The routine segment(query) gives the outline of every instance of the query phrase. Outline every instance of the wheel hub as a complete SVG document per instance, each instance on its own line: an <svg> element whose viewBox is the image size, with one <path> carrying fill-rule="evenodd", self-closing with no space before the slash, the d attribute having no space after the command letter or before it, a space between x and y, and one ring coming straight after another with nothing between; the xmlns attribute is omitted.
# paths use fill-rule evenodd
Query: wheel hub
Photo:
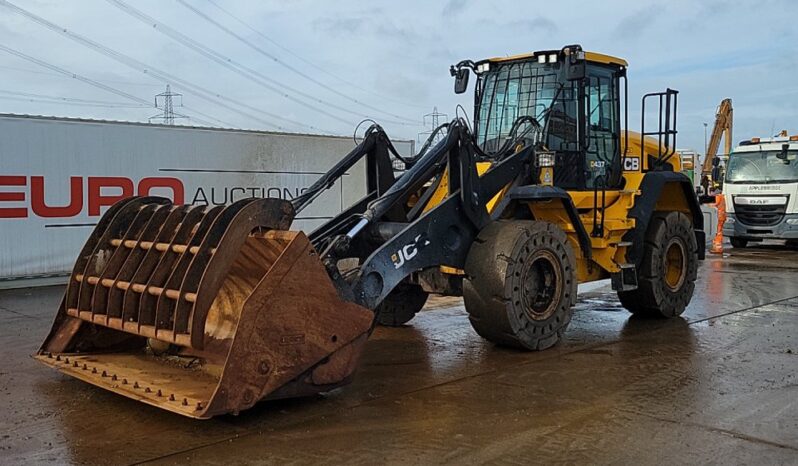
<svg viewBox="0 0 798 466"><path fill-rule="evenodd" d="M664 259L664 280L666 285L671 291L675 291L679 290L685 281L687 271L686 268L687 263L686 248L683 242L680 238L674 238L666 244Z"/></svg>
<svg viewBox="0 0 798 466"><path fill-rule="evenodd" d="M524 311L529 318L535 320L546 320L554 313L557 307L563 284L561 268L559 262L551 251L543 250L536 253L525 262L522 277L522 301Z"/></svg>

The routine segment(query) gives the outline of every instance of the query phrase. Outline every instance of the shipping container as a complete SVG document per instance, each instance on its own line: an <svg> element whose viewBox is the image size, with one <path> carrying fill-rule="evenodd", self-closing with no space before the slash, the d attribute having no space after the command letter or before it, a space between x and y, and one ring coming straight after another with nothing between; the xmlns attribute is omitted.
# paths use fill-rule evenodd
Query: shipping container
<svg viewBox="0 0 798 466"><path fill-rule="evenodd" d="M62 277L69 272L78 252L102 213L115 201L131 195L161 195L180 203L221 205L248 197L275 197L290 199L299 194L355 146L353 137L284 133L18 115L0 114L0 288L30 283L19 279L34 277ZM292 227L308 231L339 212L365 194L365 165L361 162L299 216ZM414 153L414 141L395 141L396 149L405 156Z"/></svg>

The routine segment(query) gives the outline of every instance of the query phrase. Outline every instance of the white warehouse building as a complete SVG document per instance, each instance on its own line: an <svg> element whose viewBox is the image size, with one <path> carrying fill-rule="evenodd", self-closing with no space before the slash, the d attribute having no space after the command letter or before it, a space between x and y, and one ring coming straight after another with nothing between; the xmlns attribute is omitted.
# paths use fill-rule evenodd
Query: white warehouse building
<svg viewBox="0 0 798 466"><path fill-rule="evenodd" d="M79 251L101 214L118 199L133 195L162 195L178 203L205 204L227 204L246 197L276 197L291 199L304 190L352 149L356 142L350 137L270 132L19 115L0 114L0 288L31 285L30 278L57 277L54 281L65 280ZM309 231L363 196L366 190L365 165L362 161L299 216L292 228ZM414 151L414 141L394 141L400 154L411 155Z"/></svg>

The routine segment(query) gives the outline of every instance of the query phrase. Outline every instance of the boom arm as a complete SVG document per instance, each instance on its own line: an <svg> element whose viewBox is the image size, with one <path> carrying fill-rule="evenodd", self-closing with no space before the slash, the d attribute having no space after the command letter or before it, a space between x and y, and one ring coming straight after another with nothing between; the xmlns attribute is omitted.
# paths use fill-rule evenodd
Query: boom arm
<svg viewBox="0 0 798 466"><path fill-rule="evenodd" d="M716 118L706 152L702 168L702 179L706 178L707 180L711 179L711 175L713 166L713 161L717 156L721 137L724 137L724 152L727 156L732 150L732 135L733 115L732 100L727 98L722 100L716 112Z"/></svg>

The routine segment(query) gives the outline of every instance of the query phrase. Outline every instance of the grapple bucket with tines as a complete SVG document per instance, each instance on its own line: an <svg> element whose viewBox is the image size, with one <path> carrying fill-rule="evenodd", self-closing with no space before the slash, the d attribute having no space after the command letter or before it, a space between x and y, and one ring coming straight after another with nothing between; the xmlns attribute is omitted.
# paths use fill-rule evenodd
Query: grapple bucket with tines
<svg viewBox="0 0 798 466"><path fill-rule="evenodd" d="M174 205L164 198L140 197L123 200L111 207L100 220L78 258L52 329L35 358L61 372L134 399L191 417L202 418L245 410L261 399L299 396L327 391L350 380L374 318L370 310L341 299L311 243L302 232L288 231L295 211L289 202L276 199L246 199L225 207Z"/></svg>

